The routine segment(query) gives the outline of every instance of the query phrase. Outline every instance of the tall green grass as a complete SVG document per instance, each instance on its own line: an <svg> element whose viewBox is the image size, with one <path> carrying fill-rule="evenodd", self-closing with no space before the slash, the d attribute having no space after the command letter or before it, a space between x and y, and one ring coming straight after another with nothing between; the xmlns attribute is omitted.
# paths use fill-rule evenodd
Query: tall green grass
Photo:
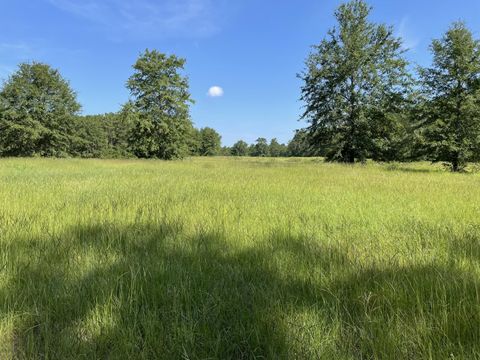
<svg viewBox="0 0 480 360"><path fill-rule="evenodd" d="M366 166L328 165L315 160L225 159L192 159L184 162L15 159L0 160L0 359L342 359L480 359L480 175L451 174L425 164L390 166L370 164Z"/></svg>

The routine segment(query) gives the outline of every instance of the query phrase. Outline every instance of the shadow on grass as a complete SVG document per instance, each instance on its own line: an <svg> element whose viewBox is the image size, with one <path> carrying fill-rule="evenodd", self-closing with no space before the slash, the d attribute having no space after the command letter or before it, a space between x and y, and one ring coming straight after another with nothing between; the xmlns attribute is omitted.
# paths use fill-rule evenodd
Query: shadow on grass
<svg viewBox="0 0 480 360"><path fill-rule="evenodd" d="M413 165L407 166L409 165L404 165L396 163L392 163L388 164L383 165L387 171L394 171L408 173L416 173L420 174L437 173L442 173L446 172L446 168L441 168L435 167L431 165L430 164L428 168L424 167L413 167Z"/></svg>
<svg viewBox="0 0 480 360"><path fill-rule="evenodd" d="M350 259L347 249L324 245L313 239L295 237L279 233L251 248L236 248L223 233L199 231L193 236L186 235L180 223L154 225L135 225L124 228L108 225L73 227L63 234L42 239L19 239L9 251L13 262L7 270L13 274L0 290L0 305L4 319L11 318L14 324L9 342L13 358L113 358L251 359L256 358L360 358L417 358L479 355L480 339L479 282L472 275L454 268L444 268L434 265L389 269L363 268Z"/></svg>

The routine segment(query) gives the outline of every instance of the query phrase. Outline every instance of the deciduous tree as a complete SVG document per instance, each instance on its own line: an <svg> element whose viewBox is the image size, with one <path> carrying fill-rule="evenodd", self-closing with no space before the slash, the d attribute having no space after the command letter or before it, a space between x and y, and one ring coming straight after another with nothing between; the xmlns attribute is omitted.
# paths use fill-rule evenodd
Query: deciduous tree
<svg viewBox="0 0 480 360"><path fill-rule="evenodd" d="M168 159L181 158L189 154L189 139L192 135L193 128L189 112L189 106L193 101L190 96L188 78L181 74L186 61L173 55L168 56L155 50L151 51L146 50L139 58L133 67L135 71L128 81L127 86L132 96L132 100L129 106L130 118L134 121L134 125L130 140L131 147L135 155L142 158L155 158Z"/></svg>
<svg viewBox="0 0 480 360"><path fill-rule="evenodd" d="M338 26L329 31L327 38L320 43L306 61L306 70L300 76L304 82L302 89L302 99L306 105L303 117L310 123L309 129L314 144L326 152L327 159L352 163L358 160L362 161L366 159L379 146L384 147L385 143L377 141L379 136L388 141L396 126L397 119L393 115L401 109L410 80L401 40L395 37L393 28L382 24L378 25L369 21L371 9L363 0L354 0L340 6L336 12Z"/></svg>
<svg viewBox="0 0 480 360"><path fill-rule="evenodd" d="M257 157L265 157L269 156L269 146L266 138L258 138L253 146L251 155Z"/></svg>
<svg viewBox="0 0 480 360"><path fill-rule="evenodd" d="M287 152L287 148L284 144L280 144L276 138L273 138L270 143L269 146L269 156L274 157L279 157L286 156Z"/></svg>
<svg viewBox="0 0 480 360"><path fill-rule="evenodd" d="M458 22L453 25L441 39L434 40L431 46L431 50L433 54L433 63L431 67L420 69L422 87L425 97L420 128L421 137L424 141L423 146L429 158L434 161L444 161L450 164L452 171L459 171L466 165L467 161L477 159L480 146L480 41L474 39L472 33L464 23Z"/></svg>
<svg viewBox="0 0 480 360"><path fill-rule="evenodd" d="M211 128L207 127L201 129L199 133L200 138L200 142L199 155L204 156L214 156L220 154L221 146L221 137L216 130Z"/></svg>
<svg viewBox="0 0 480 360"><path fill-rule="evenodd" d="M234 156L248 156L249 148L248 144L244 141L243 140L239 140L232 146L231 153Z"/></svg>
<svg viewBox="0 0 480 360"><path fill-rule="evenodd" d="M289 156L296 157L304 157L313 156L313 152L310 140L310 134L307 129L297 130L292 140L288 144L288 152ZM321 153L321 148L316 150Z"/></svg>
<svg viewBox="0 0 480 360"><path fill-rule="evenodd" d="M76 98L76 94L71 88L68 82L60 75L59 71L46 64L34 62L20 64L18 70L6 82L0 93L0 150L3 156L65 156L70 153L74 128L73 123L75 115L79 112L80 106Z"/></svg>

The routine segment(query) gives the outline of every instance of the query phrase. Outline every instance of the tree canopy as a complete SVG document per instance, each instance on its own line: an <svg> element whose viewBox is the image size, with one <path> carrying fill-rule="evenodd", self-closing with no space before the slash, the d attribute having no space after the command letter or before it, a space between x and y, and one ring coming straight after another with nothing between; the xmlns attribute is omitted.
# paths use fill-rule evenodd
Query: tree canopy
<svg viewBox="0 0 480 360"><path fill-rule="evenodd" d="M268 150L269 156L274 157L283 157L288 155L287 146L278 142L277 138L272 138L270 142Z"/></svg>
<svg viewBox="0 0 480 360"><path fill-rule="evenodd" d="M309 132L305 129L297 130L292 140L288 144L288 152L289 156L297 157L312 156L314 155L314 151L313 151ZM317 149L317 155L321 155L321 149Z"/></svg>
<svg viewBox="0 0 480 360"><path fill-rule="evenodd" d="M199 149L198 154L201 156L212 156L220 154L221 146L221 137L216 130L211 128L207 127L203 128L199 131Z"/></svg>
<svg viewBox="0 0 480 360"><path fill-rule="evenodd" d="M69 83L60 75L59 71L46 64L34 62L20 64L18 69L6 82L0 92L0 151L3 156L65 156L70 153L74 132L73 119L80 109L80 105L77 101L76 94L70 87Z"/></svg>
<svg viewBox="0 0 480 360"><path fill-rule="evenodd" d="M379 153L386 144L375 140L382 139L388 143L389 137L394 131L397 119L395 115L401 110L410 80L401 40L395 37L393 28L382 24L378 25L369 21L371 9L364 0L354 0L340 6L335 14L338 26L329 31L328 35L311 53L306 62L306 69L300 76L304 82L302 89L302 99L306 105L303 117L310 123L309 130L316 146L322 149L329 160L336 160L353 163L357 160L363 161L375 150Z"/></svg>
<svg viewBox="0 0 480 360"><path fill-rule="evenodd" d="M253 156L260 157L265 157L269 156L269 147L268 142L266 138L257 138L256 143L252 145L251 155Z"/></svg>
<svg viewBox="0 0 480 360"><path fill-rule="evenodd" d="M189 139L192 135L193 127L190 117L189 106L193 101L190 96L188 78L180 73L183 69L186 61L173 55L168 56L155 50L151 51L146 50L139 58L133 67L134 73L127 82L127 87L130 91L132 98L131 102L127 108L134 124L130 139L131 148L136 156L143 158L154 158L167 159L181 158L189 154Z"/></svg>
<svg viewBox="0 0 480 360"><path fill-rule="evenodd" d="M467 162L475 159L478 155L480 140L480 41L474 39L471 32L463 23L459 22L454 24L441 39L434 40L431 46L433 57L432 67L420 68L421 83L424 96L422 107L419 132L423 141L423 149L431 160L449 162L453 171L461 170Z"/></svg>
<svg viewBox="0 0 480 360"><path fill-rule="evenodd" d="M167 55L155 50L144 50L133 66L133 72L126 84L131 97L118 112L98 115L81 115L76 93L56 69L40 62L22 63L0 88L0 156L71 156L93 158L137 157L141 158L180 159L186 156L254 156L258 157L319 156L329 161L353 162L366 160L389 161L429 160L448 163L452 171L461 171L470 161L480 161L480 43L463 22L457 22L439 39L433 41L430 47L433 59L430 67L419 67L416 75L410 69L401 40L395 36L393 27L370 21L371 9L364 0L352 0L338 7L335 16L337 23L307 57L304 70L299 76L303 81L300 95L305 105L301 120L308 122L306 127L297 131L287 146L274 138L259 137L252 145L240 140L231 147L221 145L221 135L212 127L194 128L190 114L190 107L193 103L189 88L189 78L184 74L186 61L174 55Z"/></svg>
<svg viewBox="0 0 480 360"><path fill-rule="evenodd" d="M241 140L239 140L232 146L231 151L231 155L234 156L248 156L249 151L249 147L247 143L245 141Z"/></svg>

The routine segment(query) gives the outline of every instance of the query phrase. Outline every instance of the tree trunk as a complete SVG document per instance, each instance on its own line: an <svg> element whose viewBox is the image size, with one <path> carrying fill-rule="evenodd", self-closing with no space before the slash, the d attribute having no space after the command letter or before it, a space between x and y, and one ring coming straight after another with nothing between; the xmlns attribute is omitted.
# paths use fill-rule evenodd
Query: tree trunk
<svg viewBox="0 0 480 360"><path fill-rule="evenodd" d="M342 150L341 157L341 161L344 163L349 164L353 164L355 161L355 150L353 149L353 145L350 143L346 143L343 148Z"/></svg>
<svg viewBox="0 0 480 360"><path fill-rule="evenodd" d="M350 149L348 155L348 163L352 164L355 163L355 153L353 149Z"/></svg>
<svg viewBox="0 0 480 360"><path fill-rule="evenodd" d="M355 127L356 123L357 114L356 97L355 87L356 81L353 74L350 78L350 120L349 143L346 162L351 164L355 164L355 152L354 147L356 131Z"/></svg>
<svg viewBox="0 0 480 360"><path fill-rule="evenodd" d="M459 170L459 158L458 154L455 154L453 159L452 162L452 172L458 172Z"/></svg>

